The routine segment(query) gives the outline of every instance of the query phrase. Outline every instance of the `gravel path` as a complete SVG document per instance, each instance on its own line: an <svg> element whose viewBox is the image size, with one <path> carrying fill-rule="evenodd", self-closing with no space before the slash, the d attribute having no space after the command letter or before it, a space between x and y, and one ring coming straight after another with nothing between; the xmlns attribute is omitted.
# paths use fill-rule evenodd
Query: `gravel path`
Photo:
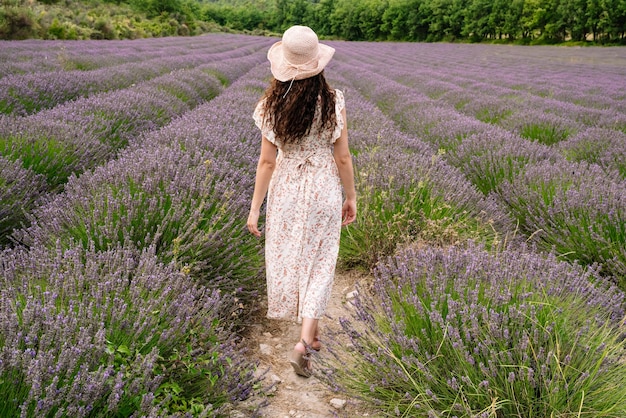
<svg viewBox="0 0 626 418"><path fill-rule="evenodd" d="M248 343L252 355L260 360L259 372L267 371L266 383L276 382L272 393L267 399L268 405L261 410L261 416L269 418L316 418L339 417L371 417L376 416L357 401L346 398L344 394L333 392L313 376L307 379L296 375L287 360L289 354L299 337L299 326L295 322L271 320L261 318L259 323L251 326ZM361 276L355 273L348 272L336 274L331 298L327 311L327 317L319 321L322 340L328 327L338 328L338 318L350 315L350 304L348 299L357 281L367 280L367 276Z"/></svg>

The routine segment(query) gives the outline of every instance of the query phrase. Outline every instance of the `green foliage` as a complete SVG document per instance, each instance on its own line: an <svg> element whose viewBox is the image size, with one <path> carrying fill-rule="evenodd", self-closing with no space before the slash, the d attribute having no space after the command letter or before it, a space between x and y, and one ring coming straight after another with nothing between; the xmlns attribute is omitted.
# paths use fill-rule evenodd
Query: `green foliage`
<svg viewBox="0 0 626 418"><path fill-rule="evenodd" d="M105 2L85 0L68 0L62 4L55 1L47 1L27 6L13 6L0 9L0 39L25 39L29 38L60 39L131 39L148 37L196 35L211 30L220 29L202 21L201 5L193 0L137 0Z"/></svg>
<svg viewBox="0 0 626 418"><path fill-rule="evenodd" d="M520 132L521 136L547 145L552 145L566 139L570 133L568 130L554 124L537 122L539 123L530 123L521 127Z"/></svg>
<svg viewBox="0 0 626 418"><path fill-rule="evenodd" d="M545 160L529 168L520 176L512 181L503 183L498 188L498 194L503 197L508 208L520 223L520 229L545 250L555 250L565 259L585 265L601 264L604 275L613 276L622 289L626 289L626 211L619 197L624 189L621 179L614 173L608 174L595 164L579 163L556 164Z"/></svg>
<svg viewBox="0 0 626 418"><path fill-rule="evenodd" d="M194 416L205 416L213 410L213 405L218 406L227 403L229 399L226 392L219 387L219 377L225 373L225 367L221 363L218 353L214 351L208 351L198 355L201 351L189 344L182 350L174 350L170 356L161 359L159 366L168 371L169 375L167 380L160 385L155 394L157 400L162 402L168 411L175 413L190 413ZM211 403L205 405L205 399L211 399Z"/></svg>
<svg viewBox="0 0 626 418"><path fill-rule="evenodd" d="M70 175L78 169L80 155L71 143L56 138L50 137L28 138L9 136L10 137L0 138L0 154L13 161L20 159L24 167L33 170L35 173L43 175L46 179L50 190L54 190L61 187L66 182Z"/></svg>
<svg viewBox="0 0 626 418"><path fill-rule="evenodd" d="M607 44L626 43L625 19L626 3L576 0L543 2L538 0L469 0L336 0L242 0L205 2L197 0L105 0L104 4L97 0L67 0L65 4L72 7L61 7L57 0L41 0L37 8L43 9L45 13L33 13L33 9L19 0L3 0L8 7L0 11L0 39L20 39L36 37L48 37L56 39L114 39L159 36L194 35L210 30L219 30L261 33L280 33L293 24L304 24L313 27L320 37L375 41L446 41L467 40L475 42L512 42L520 44L548 44L572 41L583 43L595 42ZM95 18L76 25L74 21L76 10L93 10ZM44 15L54 9L57 22Z"/></svg>
<svg viewBox="0 0 626 418"><path fill-rule="evenodd" d="M588 277L569 265L516 251L503 254L486 254L471 247L467 249L453 248L447 250L411 249L380 265L372 292L361 291L355 303L357 311L352 320L342 320L343 334L329 338L328 352L320 356L325 371L318 376L335 388L339 388L373 406L381 413L377 416L510 418L535 417L622 417L626 411L626 390L622 357L624 327L621 323L620 301L596 296L603 292L616 295L615 289L603 287L594 291ZM350 338L351 348L346 350L345 337Z"/></svg>
<svg viewBox="0 0 626 418"><path fill-rule="evenodd" d="M19 7L11 6L0 8L0 39L19 40L37 37L38 24L35 16L31 9L27 7Z"/></svg>
<svg viewBox="0 0 626 418"><path fill-rule="evenodd" d="M357 171L358 203L359 210L355 224L342 229L339 263L343 268L354 268L369 271L381 260L395 253L398 249L416 242L447 246L469 239L488 241L492 241L494 232L491 226L477 219L466 211L455 207L446 201L436 190L436 186L426 177L409 185L396 185L393 178L389 178L390 183L387 188L375 187L368 178L367 168Z"/></svg>

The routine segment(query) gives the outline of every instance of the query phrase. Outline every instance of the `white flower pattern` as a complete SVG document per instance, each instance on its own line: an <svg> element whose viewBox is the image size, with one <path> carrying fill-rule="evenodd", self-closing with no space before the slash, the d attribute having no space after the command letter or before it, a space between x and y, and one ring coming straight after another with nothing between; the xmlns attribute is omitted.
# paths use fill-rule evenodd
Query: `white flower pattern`
<svg viewBox="0 0 626 418"><path fill-rule="evenodd" d="M335 89L335 108L337 123L334 131L315 129L320 111L318 106L311 131L300 143L283 146L270 127L263 123L264 101L259 102L252 117L265 137L278 147L277 163L269 186L267 199L265 257L268 304L267 318L294 320L301 322L302 318L322 318L330 296L338 253L341 228L342 188L338 171L333 155L333 143L340 137L344 124L342 113L345 103L343 92Z"/></svg>

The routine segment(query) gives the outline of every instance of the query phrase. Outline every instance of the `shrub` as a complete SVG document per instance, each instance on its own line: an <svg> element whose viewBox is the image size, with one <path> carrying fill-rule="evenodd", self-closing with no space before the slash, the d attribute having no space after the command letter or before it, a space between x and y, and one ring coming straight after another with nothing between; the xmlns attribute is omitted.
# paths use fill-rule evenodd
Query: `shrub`
<svg viewBox="0 0 626 418"><path fill-rule="evenodd" d="M262 55L255 50L251 52L244 43L239 49L223 51L214 45L213 49L205 47L197 51L190 51L173 46L159 48L157 44L149 46L155 51L150 55L144 51L145 60L134 62L136 58L126 48L120 47L118 52L102 51L103 56L108 57L110 62L106 63L102 62L103 57L94 57L92 49L87 43L79 43L70 53L64 49L57 59L64 70L52 71L22 74L11 74L0 79L0 112L23 116L56 106L64 102L105 92L111 92L137 85L134 90L141 90L156 83L147 80L170 73L169 76L156 78L157 89L175 82L182 90L192 89L205 101L216 95L215 87L205 74L192 71L185 74L177 70L194 68L208 74L207 68L215 68L214 76L222 81L226 72L231 82L258 62ZM31 56L34 66L42 66L41 60ZM178 91L173 88L172 93L177 96ZM195 102L185 100L190 106ZM20 52L17 47L14 52Z"/></svg>
<svg viewBox="0 0 626 418"><path fill-rule="evenodd" d="M31 38L37 35L38 26L33 11L28 7L18 7L10 6L8 7L3 7L0 13L0 39L21 40Z"/></svg>
<svg viewBox="0 0 626 418"><path fill-rule="evenodd" d="M515 113L502 121L502 126L512 131L525 138L547 145L553 145L565 140L572 135L576 134L582 128L580 124L560 116L554 114L546 113L525 108L521 111Z"/></svg>
<svg viewBox="0 0 626 418"><path fill-rule="evenodd" d="M81 126L71 126L34 115L31 119L4 117L0 118L0 154L12 161L20 161L23 166L46 178L48 191L59 191L70 176L96 166L112 154L111 147L99 141L97 135L86 131Z"/></svg>
<svg viewBox="0 0 626 418"><path fill-rule="evenodd" d="M519 222L520 230L528 236L542 248L549 251L553 249L565 259L574 260L586 265L597 263L601 264L603 274L615 276L616 281L626 287L626 185L619 174L613 171L608 174L601 167L592 164L563 161L552 162L544 161L528 167L524 173L511 182L502 183L497 191L513 215Z"/></svg>
<svg viewBox="0 0 626 418"><path fill-rule="evenodd" d="M215 77L198 70L181 70L157 78L134 88L82 98L24 118L14 118L4 117L0 119L0 154L12 160L20 158L25 166L46 177L51 191L58 191L65 183L71 174L78 174L111 159L119 148L125 147L129 141L142 133L164 125L180 114L217 95L221 90L221 86Z"/></svg>
<svg viewBox="0 0 626 418"><path fill-rule="evenodd" d="M45 180L39 175L30 170L24 168L20 161L12 161L0 156L0 246L8 243L10 234L12 230L21 226L26 222L26 214L35 207L45 190Z"/></svg>
<svg viewBox="0 0 626 418"><path fill-rule="evenodd" d="M235 346L235 340L222 316L237 309L233 300L193 284L188 277L171 266L161 265L150 248L143 252L120 249L96 252L75 247L46 249L39 247L28 250L19 249L1 253L0 354L0 415L5 416L69 416L76 417L137 416L164 416L182 409L215 415L232 403L249 397L257 381L252 375L254 367Z"/></svg>
<svg viewBox="0 0 626 418"><path fill-rule="evenodd" d="M352 92L350 99L350 133L351 147L355 154L355 170L358 204L357 218L355 224L343 229L339 257L340 266L371 269L380 258L392 254L397 247L416 240L442 244L451 244L471 237L492 246L513 228L507 214L491 199L484 196L455 168L448 165L432 147L419 139L400 132L389 119L377 108Z"/></svg>
<svg viewBox="0 0 626 418"><path fill-rule="evenodd" d="M560 157L556 151L542 144L529 141L502 129L493 127L479 134L473 134L466 138L456 147L445 153L446 161L452 165L459 168L476 187L486 195L497 189L500 184L505 181L512 181L520 175L528 164L544 160L555 161Z"/></svg>
<svg viewBox="0 0 626 418"><path fill-rule="evenodd" d="M495 225L500 223L497 210L487 213L483 210L488 204L463 176L435 155L430 159L425 156L404 152L396 147L390 147L370 153L361 152L355 161L358 204L357 220L355 224L342 229L341 244L339 254L340 265L345 268L360 268L368 270L374 267L379 260L394 253L397 249L410 243L419 241L442 245L456 244L470 238L492 245L499 239ZM395 164L387 165L392 158Z"/></svg>
<svg viewBox="0 0 626 418"><path fill-rule="evenodd" d="M559 149L566 158L571 161L578 162L585 161L591 163L595 163L600 165L609 171L614 170L618 170L622 176L626 178L626 133L609 129L597 128L589 128L580 132L573 137L559 144Z"/></svg>
<svg viewBox="0 0 626 418"><path fill-rule="evenodd" d="M376 104L381 111L397 124L399 129L432 144L438 148L450 149L458 145L464 137L484 130L488 125L475 119L462 114L450 107L429 99L416 90L398 83L386 77L368 72L366 77L363 73L354 73L353 68L342 69L345 77L353 83L367 97Z"/></svg>
<svg viewBox="0 0 626 418"><path fill-rule="evenodd" d="M67 34L65 25L59 22L58 18L54 18L52 22L48 28L48 39L66 39Z"/></svg>
<svg viewBox="0 0 626 418"><path fill-rule="evenodd" d="M117 39L118 35L115 29L109 20L105 17L100 17L95 21L94 26L95 31L91 34L91 39L103 39L110 40Z"/></svg>
<svg viewBox="0 0 626 418"><path fill-rule="evenodd" d="M251 179L239 177L226 162L212 161L210 155L166 147L158 147L153 149L139 149L125 154L118 159L78 178L71 179L64 192L49 204L34 212L31 228L15 233L16 239L28 245L42 245L53 247L58 243L65 248L75 241L87 249L91 246L98 251L106 251L121 245L130 245L140 248L154 247L157 256L165 263L173 262L192 277L210 287L242 298L241 302L250 310L254 304L248 305L257 295L262 283L259 279L262 265L259 244L244 228L250 203L236 190L248 189Z"/></svg>
<svg viewBox="0 0 626 418"><path fill-rule="evenodd" d="M497 98L485 94L478 97L473 96L471 101L464 105L461 109L464 113L486 123L493 124L498 124L503 119L509 116L513 113L513 108L509 99ZM471 90L465 94L471 93Z"/></svg>
<svg viewBox="0 0 626 418"><path fill-rule="evenodd" d="M409 249L377 266L372 292L361 291L355 302L353 319L341 319L342 331L328 339L328 351L317 356L322 365L317 375L328 385L367 402L386 416L461 417L569 417L573 416L620 417L626 415L626 382L623 341L624 294L601 279L595 271L559 261L555 255L542 256L523 250L504 250L496 255L471 245L467 248L433 248Z"/></svg>

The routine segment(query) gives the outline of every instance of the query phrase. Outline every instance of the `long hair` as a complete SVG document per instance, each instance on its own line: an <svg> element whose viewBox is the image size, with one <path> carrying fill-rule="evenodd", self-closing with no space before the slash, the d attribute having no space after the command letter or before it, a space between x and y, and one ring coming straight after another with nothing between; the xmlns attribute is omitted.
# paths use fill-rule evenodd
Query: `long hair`
<svg viewBox="0 0 626 418"><path fill-rule="evenodd" d="M264 118L264 122L271 126L276 136L284 144L297 143L310 132L313 125L318 99L320 100L320 114L317 123L320 129L334 129L336 125L335 104L335 93L326 82L323 71L318 75L301 80L283 82L273 79L264 96L266 100Z"/></svg>

